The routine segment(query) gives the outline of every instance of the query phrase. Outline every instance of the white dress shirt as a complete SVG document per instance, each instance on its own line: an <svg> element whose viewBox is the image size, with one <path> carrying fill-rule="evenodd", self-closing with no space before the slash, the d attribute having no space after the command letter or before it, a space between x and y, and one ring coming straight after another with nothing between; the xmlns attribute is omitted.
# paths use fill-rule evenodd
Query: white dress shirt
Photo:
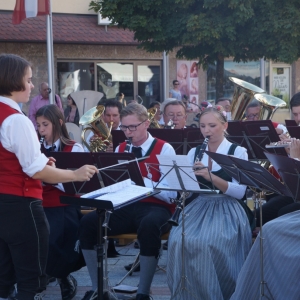
<svg viewBox="0 0 300 300"><path fill-rule="evenodd" d="M160 194L154 195L154 197L167 203L171 203L169 198L176 198L177 194L177 192L173 191L165 191L165 190L158 193ZM142 148L142 156L145 156L147 152L151 146L154 139L150 133L148 133L148 138L142 145L138 146ZM165 143L162 148L160 155L176 155L175 151L172 146L169 143ZM157 184L151 180L147 178L143 177L144 181L146 187L153 187L153 184ZM161 185L166 186L164 187L168 188L168 185L165 179L165 178L161 181ZM119 147L118 145L115 151L115 152L119 152ZM132 146L131 144L130 151L131 152L132 150Z"/></svg>
<svg viewBox="0 0 300 300"><path fill-rule="evenodd" d="M228 188L224 194L228 195L237 199L241 199L244 196L247 186L239 184L236 180L232 178L232 182L228 182ZM216 152L216 153L223 154L227 154L229 149L232 144L233 143L229 142L225 137L222 142L219 146ZM234 156L241 159L248 160L248 156L247 151L244 147L239 146L235 149ZM192 148L188 153L188 159L191 166L195 165L194 164L194 160L195 152L196 148ZM209 157L205 152L201 161L206 167L207 165L208 167ZM221 169L221 166L216 163L217 162L212 161L212 170L210 171L217 171ZM207 145L206 150L208 150L208 146Z"/></svg>
<svg viewBox="0 0 300 300"><path fill-rule="evenodd" d="M14 153L18 159L24 173L26 173L30 177L44 169L48 161L48 159L45 155L41 153L40 148L40 144L36 132L32 123L22 112L18 104L14 101L8 98L0 96L0 102L3 103L20 112L15 114L11 115L5 119L0 127L0 141L3 147L8 151Z"/></svg>

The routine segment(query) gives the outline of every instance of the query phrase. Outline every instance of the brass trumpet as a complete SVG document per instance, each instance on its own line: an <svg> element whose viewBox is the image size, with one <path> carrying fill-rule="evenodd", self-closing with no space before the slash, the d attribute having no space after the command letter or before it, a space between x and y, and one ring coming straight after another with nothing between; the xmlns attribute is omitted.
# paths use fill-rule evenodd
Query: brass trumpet
<svg viewBox="0 0 300 300"><path fill-rule="evenodd" d="M110 127L108 128L105 123L101 118L105 109L104 105L99 105L96 107L94 107L86 112L80 119L79 124L82 125L90 125L83 129L82 132L81 137L84 144L89 150L91 152L105 152L110 144L112 143L112 138L111 131L113 122L110 122ZM90 141L90 144L88 144L85 138L85 134L88 130L93 131L94 135Z"/></svg>
<svg viewBox="0 0 300 300"><path fill-rule="evenodd" d="M150 122L149 128L156 128L160 129L161 127L155 118L156 112L157 114L157 109L154 107L151 108L147 110L148 113L148 117L151 123Z"/></svg>

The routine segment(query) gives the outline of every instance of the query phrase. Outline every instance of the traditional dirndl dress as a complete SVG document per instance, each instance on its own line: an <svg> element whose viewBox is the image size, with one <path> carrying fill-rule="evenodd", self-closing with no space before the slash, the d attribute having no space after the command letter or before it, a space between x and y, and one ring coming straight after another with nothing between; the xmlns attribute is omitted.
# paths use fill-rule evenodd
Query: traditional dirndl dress
<svg viewBox="0 0 300 300"><path fill-rule="evenodd" d="M235 300L252 300L261 299L290 300L300 300L300 287L299 283L300 271L300 211L296 211L275 219L267 223L263 227L263 258L264 280L266 284L263 285L264 297L261 296L261 292L260 255L260 236L259 234L242 268L238 278L235 292L230 299Z"/></svg>
<svg viewBox="0 0 300 300"><path fill-rule="evenodd" d="M244 210L237 200L229 196L222 194L214 195L200 195L191 203L185 209L185 214L184 257L182 257L182 213L180 218L178 227L173 227L169 238L168 251L167 280L172 295L171 299L186 300L196 299L215 300L229 299L234 291L236 280L249 251L251 246L251 232L248 220ZM183 260L185 264L185 271L183 275L182 271L182 264Z"/></svg>

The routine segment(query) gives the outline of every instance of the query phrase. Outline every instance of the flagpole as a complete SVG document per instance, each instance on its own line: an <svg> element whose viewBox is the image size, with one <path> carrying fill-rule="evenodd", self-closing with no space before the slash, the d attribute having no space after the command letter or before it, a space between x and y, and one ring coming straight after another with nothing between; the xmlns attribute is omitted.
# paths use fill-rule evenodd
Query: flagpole
<svg viewBox="0 0 300 300"><path fill-rule="evenodd" d="M54 69L54 65L53 44L53 40L52 19L52 5L51 0L49 0L49 15L47 15L47 54L48 74L48 85L52 92L49 95L49 100L50 104L54 104L55 102L55 90Z"/></svg>

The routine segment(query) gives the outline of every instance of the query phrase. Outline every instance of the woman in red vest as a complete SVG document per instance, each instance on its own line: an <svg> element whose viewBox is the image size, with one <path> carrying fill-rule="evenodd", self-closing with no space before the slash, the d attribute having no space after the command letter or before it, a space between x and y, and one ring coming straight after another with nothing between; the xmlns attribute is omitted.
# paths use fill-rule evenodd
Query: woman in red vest
<svg viewBox="0 0 300 300"><path fill-rule="evenodd" d="M77 246L79 222L82 216L79 207L60 203L60 195L66 195L62 184L54 185L47 184L43 186L43 205L45 213L49 223L50 229L48 259L46 269L46 274L51 277L55 277L60 285L62 297L63 300L70 300L76 295L77 285L76 279L70 273L76 271L85 265L83 257ZM48 105L40 108L36 114L36 122L38 131L43 140L41 147L42 152L48 155L50 151L75 152L84 152L83 146L70 139L64 120L64 116L56 105Z"/></svg>
<svg viewBox="0 0 300 300"><path fill-rule="evenodd" d="M47 260L49 227L42 206L42 191L41 180L53 184L58 182L81 181L89 180L97 171L94 166L84 166L74 171L56 169L53 159L49 159L40 152L40 145L33 124L20 110L19 103L28 103L31 91L34 87L32 83L32 71L30 63L21 57L11 54L1 54L0 60L0 183L0 299L7 299L11 288L16 282L18 293L16 298L20 300L28 300L39 299L39 293L46 288L46 278L45 269Z"/></svg>

